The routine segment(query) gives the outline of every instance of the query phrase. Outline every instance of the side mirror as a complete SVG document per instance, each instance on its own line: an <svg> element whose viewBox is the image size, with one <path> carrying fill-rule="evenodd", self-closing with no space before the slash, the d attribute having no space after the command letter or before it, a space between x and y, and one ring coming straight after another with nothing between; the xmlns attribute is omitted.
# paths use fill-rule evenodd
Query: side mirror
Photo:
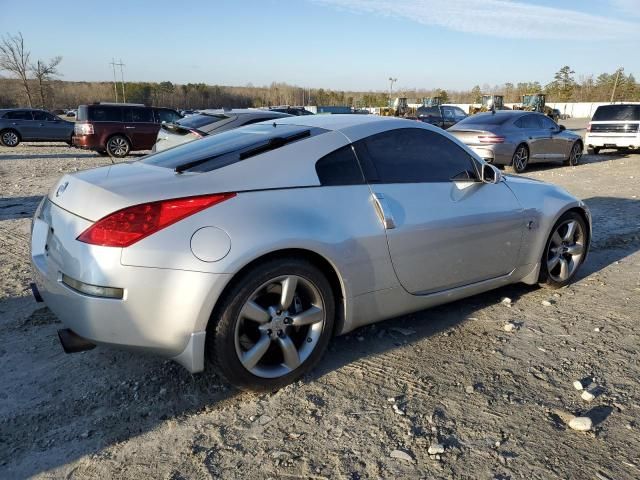
<svg viewBox="0 0 640 480"><path fill-rule="evenodd" d="M481 179L483 183L496 184L500 182L502 178L502 175L499 169L493 165L485 163L483 163L481 169Z"/></svg>
<svg viewBox="0 0 640 480"><path fill-rule="evenodd" d="M565 131L566 129L567 128L563 125L559 125L559 130L561 131Z"/></svg>

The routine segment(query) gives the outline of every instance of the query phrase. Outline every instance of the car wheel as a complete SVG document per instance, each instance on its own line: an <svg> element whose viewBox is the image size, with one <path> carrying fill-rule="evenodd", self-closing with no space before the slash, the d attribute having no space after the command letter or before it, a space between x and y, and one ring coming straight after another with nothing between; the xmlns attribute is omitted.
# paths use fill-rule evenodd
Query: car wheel
<svg viewBox="0 0 640 480"><path fill-rule="evenodd" d="M114 135L107 141L106 150L109 156L117 158L122 158L127 156L130 151L131 146L127 138L123 136L119 135Z"/></svg>
<svg viewBox="0 0 640 480"><path fill-rule="evenodd" d="M543 256L541 260L541 269L539 283L554 288L559 288L567 285L573 278L583 262L589 242L587 227L583 218L577 212L566 212L555 224L547 241Z"/></svg>
<svg viewBox="0 0 640 480"><path fill-rule="evenodd" d="M319 269L307 261L296 259L285 259L266 262L252 269L236 281L214 312L207 333L206 357L209 363L230 383L240 389L250 391L274 391L294 381L306 373L319 361L326 349L333 330L335 307L333 291L327 279Z"/></svg>
<svg viewBox="0 0 640 480"><path fill-rule="evenodd" d="M16 147L20 142L20 135L14 130L5 130L0 133L0 143L7 147Z"/></svg>
<svg viewBox="0 0 640 480"><path fill-rule="evenodd" d="M566 165L575 166L579 164L580 159L582 155L583 147L581 143L578 140L573 146L570 153L569 158L563 163Z"/></svg>
<svg viewBox="0 0 640 480"><path fill-rule="evenodd" d="M529 151L526 145L523 144L518 146L512 158L512 161L509 169L517 173L521 173L525 171L527 167L529 158Z"/></svg>

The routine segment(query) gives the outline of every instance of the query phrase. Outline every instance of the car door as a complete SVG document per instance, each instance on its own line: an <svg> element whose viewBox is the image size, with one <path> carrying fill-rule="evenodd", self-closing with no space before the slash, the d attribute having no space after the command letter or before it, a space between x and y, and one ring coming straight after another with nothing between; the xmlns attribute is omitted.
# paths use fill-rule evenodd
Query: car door
<svg viewBox="0 0 640 480"><path fill-rule="evenodd" d="M63 121L57 117L47 112L41 111L34 111L33 114L34 119L37 123L39 139L43 140L60 141L69 141L71 136L72 130L69 125L69 122Z"/></svg>
<svg viewBox="0 0 640 480"><path fill-rule="evenodd" d="M398 129L373 135L355 143L356 150L372 192L374 203L385 227L390 257L399 282L411 294L433 293L506 275L515 269L521 243L524 223L523 211L514 195L504 182L496 184L485 184L478 181L462 183L453 180L457 178L478 179L477 163L467 151L443 134L419 127Z"/></svg>
<svg viewBox="0 0 640 480"><path fill-rule="evenodd" d="M132 150L147 150L152 148L155 143L160 126L160 124L155 121L153 109L149 107L137 107L133 106L123 108L124 126L126 133L132 144Z"/></svg>
<svg viewBox="0 0 640 480"><path fill-rule="evenodd" d="M19 133L22 141L34 139L37 134L37 131L31 110L16 110L7 113L4 118L8 120L9 127L14 129Z"/></svg>
<svg viewBox="0 0 640 480"><path fill-rule="evenodd" d="M573 145L573 141L565 136L562 135L562 132L557 124L549 117L541 115L541 121L544 129L551 133L547 148L546 154L546 158L550 160L563 160L568 158L571 148Z"/></svg>
<svg viewBox="0 0 640 480"><path fill-rule="evenodd" d="M545 159L550 146L551 134L549 130L544 129L541 120L542 115L536 114L529 114L522 117L514 123L518 127L523 129L525 138L529 147L529 155L530 161L541 161Z"/></svg>

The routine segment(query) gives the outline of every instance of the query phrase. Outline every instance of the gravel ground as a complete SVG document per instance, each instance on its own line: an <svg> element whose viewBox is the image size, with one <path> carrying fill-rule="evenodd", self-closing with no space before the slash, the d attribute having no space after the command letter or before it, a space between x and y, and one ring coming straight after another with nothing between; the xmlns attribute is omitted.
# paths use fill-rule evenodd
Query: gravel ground
<svg viewBox="0 0 640 480"><path fill-rule="evenodd" d="M30 218L41 197L62 173L105 165L110 160L55 144L25 144L13 149L0 148L0 478L163 478L167 479L232 478L319 478L611 479L640 479L640 366L637 360L640 342L640 154L585 156L580 167L537 166L527 175L560 185L587 202L594 215L594 248L576 283L557 292L519 284L429 310L373 325L334 340L321 365L307 378L274 394L255 396L234 391L211 372L193 376L170 361L103 348L65 356L55 336L61 325L50 311L34 301L25 289L30 280L28 248ZM583 400L571 383L589 376L600 388L592 402ZM567 428L565 411L591 418L594 428L585 434ZM573 120L567 126L577 128L584 124Z"/></svg>

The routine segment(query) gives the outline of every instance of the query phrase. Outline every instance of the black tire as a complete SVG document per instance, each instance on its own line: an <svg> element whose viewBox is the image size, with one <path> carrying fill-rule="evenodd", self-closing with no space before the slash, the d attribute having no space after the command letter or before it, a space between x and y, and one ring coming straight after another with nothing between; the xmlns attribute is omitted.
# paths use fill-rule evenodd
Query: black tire
<svg viewBox="0 0 640 480"><path fill-rule="evenodd" d="M16 130L10 129L4 129L0 134L0 144L6 147L12 148L18 146L21 141L20 134Z"/></svg>
<svg viewBox="0 0 640 480"><path fill-rule="evenodd" d="M122 158L126 157L129 153L131 149L131 145L129 141L125 136L121 135L114 135L107 140L106 145L106 150L109 156L116 158Z"/></svg>
<svg viewBox="0 0 640 480"><path fill-rule="evenodd" d="M95 152L100 156L109 156L108 152L107 151L99 150Z"/></svg>
<svg viewBox="0 0 640 480"><path fill-rule="evenodd" d="M266 261L249 270L234 282L214 310L207 330L205 355L208 363L229 383L242 390L257 392L271 392L293 382L308 372L318 363L325 351L332 335L335 318L335 301L331 285L321 270L308 261L294 258L286 258ZM265 285L275 285L275 279L285 276L297 276L312 284L321 295L324 312L324 323L314 346L307 358L287 374L273 378L267 378L256 375L244 366L239 357L236 339L238 324L241 320L240 313L255 292L260 290ZM303 330L301 340L296 348L302 349L305 341L311 341ZM285 336L292 338L296 332L289 331ZM257 362L261 363L269 351ZM290 329L306 328L289 326ZM272 316L268 323L274 321Z"/></svg>
<svg viewBox="0 0 640 480"><path fill-rule="evenodd" d="M528 165L529 157L529 150L526 144L520 144L516 149L512 158L511 164L507 166L508 171L519 173L523 173L526 169Z"/></svg>
<svg viewBox="0 0 640 480"><path fill-rule="evenodd" d="M546 243L541 260L540 274L538 283L542 286L556 289L566 286L571 282L582 265L588 250L590 238L589 237L589 231L583 217L575 211L569 211L562 215L552 228ZM555 267L550 274L548 264L554 252L550 250L553 246L553 238L556 231L561 230L566 223L573 221L577 222L580 226L579 235L577 233L575 243L581 243L583 249L580 259L575 263L575 267L571 270L569 276L565 279L561 280L554 275Z"/></svg>
<svg viewBox="0 0 640 480"><path fill-rule="evenodd" d="M588 148L587 151L588 154L593 155L593 154L598 155L600 152L601 148L599 147L595 147L591 148Z"/></svg>
<svg viewBox="0 0 640 480"><path fill-rule="evenodd" d="M578 140L573 145L569 155L569 158L563 162L565 165L574 166L578 165L582 156L583 148L582 142Z"/></svg>

